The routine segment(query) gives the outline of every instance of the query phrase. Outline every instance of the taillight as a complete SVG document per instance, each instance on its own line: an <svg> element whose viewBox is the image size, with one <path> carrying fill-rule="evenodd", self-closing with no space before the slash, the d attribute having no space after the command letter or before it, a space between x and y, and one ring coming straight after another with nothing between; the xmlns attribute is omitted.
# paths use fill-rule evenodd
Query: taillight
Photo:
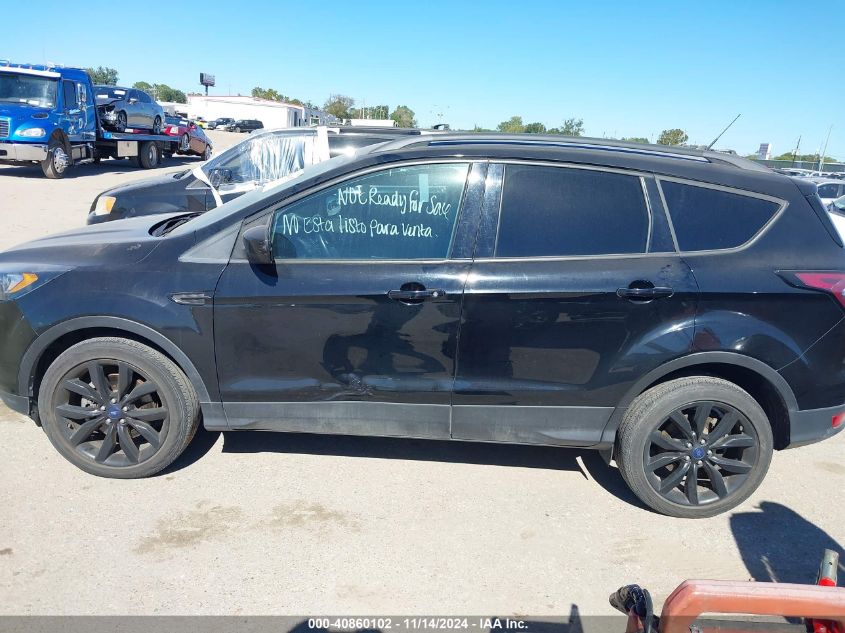
<svg viewBox="0 0 845 633"><path fill-rule="evenodd" d="M793 273L796 280L805 287L827 292L833 295L843 308L845 308L845 272L816 272L808 271L806 272L795 272Z"/></svg>
<svg viewBox="0 0 845 633"><path fill-rule="evenodd" d="M845 420L845 412L839 413L832 416L832 428L837 428L841 426Z"/></svg>

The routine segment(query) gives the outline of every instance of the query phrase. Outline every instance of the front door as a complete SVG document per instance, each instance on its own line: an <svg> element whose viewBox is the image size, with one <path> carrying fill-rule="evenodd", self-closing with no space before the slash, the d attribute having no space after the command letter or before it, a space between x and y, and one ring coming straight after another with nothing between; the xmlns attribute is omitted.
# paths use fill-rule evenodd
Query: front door
<svg viewBox="0 0 845 633"><path fill-rule="evenodd" d="M215 345L223 406L232 427L293 431L448 438L450 405L463 288L470 265L467 241L476 237L465 188L471 165L465 162L388 167L339 182L262 215L249 224L270 223L275 266L253 267L237 249L215 292ZM457 258L455 249L460 243L464 259Z"/></svg>
<svg viewBox="0 0 845 633"><path fill-rule="evenodd" d="M491 171L505 169L501 197L486 205L479 245L465 293L454 401L452 437L464 439L585 446L598 443L616 405L633 384L653 368L690 350L698 288L689 268L675 251L670 229L651 176L603 169L516 163L490 166Z"/></svg>

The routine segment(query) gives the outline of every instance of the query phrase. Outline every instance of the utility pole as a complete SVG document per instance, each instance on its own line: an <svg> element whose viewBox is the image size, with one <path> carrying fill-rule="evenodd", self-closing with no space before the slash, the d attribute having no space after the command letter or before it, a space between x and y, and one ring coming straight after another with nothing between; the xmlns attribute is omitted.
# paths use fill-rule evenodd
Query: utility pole
<svg viewBox="0 0 845 633"><path fill-rule="evenodd" d="M824 144L824 148L821 152L819 160L819 167L818 171L821 172L823 168L825 157L830 135L832 130L833 124L829 128L827 136Z"/></svg>
<svg viewBox="0 0 845 633"><path fill-rule="evenodd" d="M799 149L800 149L801 137L801 135L799 135L796 146L793 152L793 158L792 160L791 167L794 167Z"/></svg>

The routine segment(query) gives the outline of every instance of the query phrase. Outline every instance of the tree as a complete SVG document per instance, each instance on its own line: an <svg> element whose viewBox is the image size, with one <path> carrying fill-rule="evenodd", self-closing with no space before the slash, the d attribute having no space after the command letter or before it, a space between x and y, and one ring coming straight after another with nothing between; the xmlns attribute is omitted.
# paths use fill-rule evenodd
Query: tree
<svg viewBox="0 0 845 633"><path fill-rule="evenodd" d="M639 143L648 144L650 140L644 137L624 137L620 140L635 143Z"/></svg>
<svg viewBox="0 0 845 633"><path fill-rule="evenodd" d="M390 114L390 118L395 121L398 127L403 128L413 128L417 126L417 122L415 118L415 112L405 105L400 105Z"/></svg>
<svg viewBox="0 0 845 633"><path fill-rule="evenodd" d="M344 95L334 94L329 96L329 97L325 104L324 109L327 113L335 116L340 119L347 119L354 118L350 111L354 106L354 99Z"/></svg>
<svg viewBox="0 0 845 633"><path fill-rule="evenodd" d="M583 119L568 118L564 122L560 130L560 134L567 136L578 137L582 136L583 130Z"/></svg>
<svg viewBox="0 0 845 633"><path fill-rule="evenodd" d="M389 107L386 105L378 105L376 106L364 107L355 110L355 114L360 118L369 119L389 119Z"/></svg>
<svg viewBox="0 0 845 633"><path fill-rule="evenodd" d="M476 125L475 125L473 129L471 131L476 133L483 132L489 132L493 131L493 130Z"/></svg>
<svg viewBox="0 0 845 633"><path fill-rule="evenodd" d="M86 69L91 79L92 83L99 85L117 85L119 76L117 70L112 68L99 66L96 68L88 68Z"/></svg>
<svg viewBox="0 0 845 633"><path fill-rule="evenodd" d="M134 83L132 87L147 92L151 92L153 89L153 85L143 81L139 81Z"/></svg>
<svg viewBox="0 0 845 633"><path fill-rule="evenodd" d="M496 129L500 132L511 133L522 133L526 130L521 116L512 116L509 120L499 123Z"/></svg>
<svg viewBox="0 0 845 633"><path fill-rule="evenodd" d="M657 140L657 144L662 145L673 146L684 145L688 140L688 135L681 129L675 128L673 129L669 129L663 130Z"/></svg>
<svg viewBox="0 0 845 633"><path fill-rule="evenodd" d="M527 133L541 134L547 131L546 127L543 123L537 122L532 123L524 125L524 132Z"/></svg>
<svg viewBox="0 0 845 633"><path fill-rule="evenodd" d="M177 103L187 103L187 98L185 93L180 90L172 88L165 84L150 84L144 81L138 81L133 84L133 88L149 93L156 101L172 102Z"/></svg>
<svg viewBox="0 0 845 633"><path fill-rule="evenodd" d="M803 162L818 163L821 158L819 154L800 154L793 156L793 152L788 152L775 157L773 160L779 160L783 161L785 160L792 161L794 156L795 162ZM833 163L838 162L834 157L824 156L824 163Z"/></svg>

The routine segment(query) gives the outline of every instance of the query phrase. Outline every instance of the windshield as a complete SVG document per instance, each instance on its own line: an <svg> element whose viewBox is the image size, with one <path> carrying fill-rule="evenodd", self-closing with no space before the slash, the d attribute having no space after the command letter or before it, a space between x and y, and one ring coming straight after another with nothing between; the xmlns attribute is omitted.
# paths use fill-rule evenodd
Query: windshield
<svg viewBox="0 0 845 633"><path fill-rule="evenodd" d="M57 98L57 90L58 80L44 77L32 76L16 73L0 72L0 101L6 102L23 103L35 106L50 108L55 107Z"/></svg>
<svg viewBox="0 0 845 633"><path fill-rule="evenodd" d="M275 183L265 188L259 188L236 198L222 205L191 219L174 230L173 234L178 235L185 232L198 231L242 210L258 201L271 196L275 196L281 191L287 188L296 186L303 180L317 177L355 159L346 155L341 155L309 167L304 170L292 175L282 183Z"/></svg>
<svg viewBox="0 0 845 633"><path fill-rule="evenodd" d="M201 167L206 176L211 180L211 172L215 170L226 170L224 183L263 183L275 181L318 161L316 132L298 131L294 133L282 132L251 136Z"/></svg>
<svg viewBox="0 0 845 633"><path fill-rule="evenodd" d="M100 103L123 99L125 98L127 92L125 89L108 86L95 86L95 94L97 102Z"/></svg>

